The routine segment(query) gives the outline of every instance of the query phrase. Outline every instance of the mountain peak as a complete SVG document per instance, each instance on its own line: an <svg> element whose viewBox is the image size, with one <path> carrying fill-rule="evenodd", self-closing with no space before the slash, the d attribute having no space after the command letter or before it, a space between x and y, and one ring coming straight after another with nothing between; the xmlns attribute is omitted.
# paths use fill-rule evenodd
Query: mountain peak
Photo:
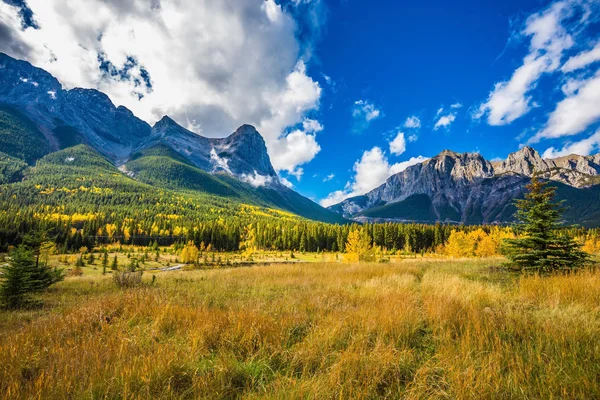
<svg viewBox="0 0 600 400"><path fill-rule="evenodd" d="M541 158L538 152L533 148L529 146L525 146L515 152L510 154L509 157L512 156L517 156L526 158L528 157Z"/></svg>
<svg viewBox="0 0 600 400"><path fill-rule="evenodd" d="M179 126L173 119L166 115L164 115L161 119L154 124L154 128L157 128L169 126Z"/></svg>
<svg viewBox="0 0 600 400"><path fill-rule="evenodd" d="M456 152L452 150L447 149L443 149L438 155L439 156L449 156L454 157L459 156L459 153Z"/></svg>
<svg viewBox="0 0 600 400"><path fill-rule="evenodd" d="M257 135L262 137L259 132L258 132L254 126L247 124L243 124L243 125L236 129L234 133L230 136L252 136Z"/></svg>

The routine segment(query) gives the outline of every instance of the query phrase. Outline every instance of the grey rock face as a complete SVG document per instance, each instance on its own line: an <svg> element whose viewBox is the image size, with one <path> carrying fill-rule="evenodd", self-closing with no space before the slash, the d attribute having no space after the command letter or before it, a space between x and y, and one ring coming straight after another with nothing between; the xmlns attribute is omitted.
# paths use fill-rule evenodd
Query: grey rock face
<svg viewBox="0 0 600 400"><path fill-rule="evenodd" d="M506 216L502 212L515 198L523 193L525 186L535 171L541 172L543 178L560 182L578 188L589 186L594 181L593 177L600 175L600 155L590 156L571 155L554 159L543 159L536 150L527 146L509 155L505 161L492 163L475 153L457 153L446 150L434 157L392 176L382 185L363 196L348 199L329 208L348 217L356 217L359 213L379 206L400 202L414 195L428 195L439 220L447 220L447 215L458 215L451 222L482 222L489 223L502 221Z"/></svg>
<svg viewBox="0 0 600 400"><path fill-rule="evenodd" d="M152 129L151 139L140 148L147 148L161 143L168 146L189 160L198 167L209 172L225 172L241 178L246 177L250 179L262 176L266 183L279 184L277 175L271 164L264 140L254 127L249 125L243 125L226 138L207 138L192 132L182 127L165 115Z"/></svg>

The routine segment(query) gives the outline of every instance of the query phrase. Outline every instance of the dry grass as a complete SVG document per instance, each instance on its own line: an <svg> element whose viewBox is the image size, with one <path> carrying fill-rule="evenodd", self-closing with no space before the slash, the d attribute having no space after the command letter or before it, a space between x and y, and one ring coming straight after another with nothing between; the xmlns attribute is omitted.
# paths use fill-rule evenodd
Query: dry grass
<svg viewBox="0 0 600 400"><path fill-rule="evenodd" d="M439 261L416 260L393 264L308 264L161 273L154 286L124 290L116 288L110 277L89 276L70 278L45 295L45 309L0 314L0 392L10 399L99 398L119 399L180 398L381 398L600 398L600 272L585 272L571 276L518 278L490 270L497 260Z"/></svg>

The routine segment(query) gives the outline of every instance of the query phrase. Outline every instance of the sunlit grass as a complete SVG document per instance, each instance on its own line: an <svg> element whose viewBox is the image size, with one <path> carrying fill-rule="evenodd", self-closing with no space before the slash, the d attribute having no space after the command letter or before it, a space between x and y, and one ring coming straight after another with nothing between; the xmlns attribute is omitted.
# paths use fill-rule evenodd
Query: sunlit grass
<svg viewBox="0 0 600 400"><path fill-rule="evenodd" d="M137 289L119 290L108 276L92 274L67 279L44 296L44 309L0 313L0 393L9 398L308 398L596 398L600 397L600 272L588 272L547 278L514 276L492 267L500 265L501 259L465 260L419 259L387 264L310 263L156 273L156 284ZM150 283L151 273L145 273L145 280Z"/></svg>

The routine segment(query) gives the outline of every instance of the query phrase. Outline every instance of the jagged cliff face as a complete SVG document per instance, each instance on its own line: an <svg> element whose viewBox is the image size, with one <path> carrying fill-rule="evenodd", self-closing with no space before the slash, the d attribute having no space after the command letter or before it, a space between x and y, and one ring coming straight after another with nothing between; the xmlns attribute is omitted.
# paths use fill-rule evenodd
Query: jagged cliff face
<svg viewBox="0 0 600 400"><path fill-rule="evenodd" d="M471 223L482 223L503 222L512 216L510 209L513 199L522 195L525 186L534 171L541 171L544 178L563 183L576 188L584 188L597 182L597 178L600 173L600 155L590 156L571 155L555 159L544 159L532 147L525 147L511 154L504 161L492 163L475 153L465 153L461 154L445 150L437 156L390 177L384 184L363 196L348 199L329 209L360 220L381 219L395 219L389 206L393 204L401 206L403 201L415 196L424 195L431 203L431 211L436 220Z"/></svg>
<svg viewBox="0 0 600 400"><path fill-rule="evenodd" d="M151 139L140 147L145 148L160 144L165 144L189 160L195 165L208 172L225 172L252 183L257 180L271 186L280 184L277 175L271 164L264 139L253 126L247 125L242 126L229 136L225 138L207 138L187 130L168 117L163 117L152 129Z"/></svg>
<svg viewBox="0 0 600 400"><path fill-rule="evenodd" d="M119 165L124 164L134 152L158 145L167 145L196 166L206 171L227 173L254 185L281 188L277 175L271 164L263 138L252 125L244 125L229 136L221 139L207 138L187 130L166 116L152 127L138 118L128 109L122 106L116 107L104 93L91 89L76 88L67 90L49 73L26 62L16 60L0 52L0 103L14 107L34 122L48 142L47 153L81 143L89 145Z"/></svg>

